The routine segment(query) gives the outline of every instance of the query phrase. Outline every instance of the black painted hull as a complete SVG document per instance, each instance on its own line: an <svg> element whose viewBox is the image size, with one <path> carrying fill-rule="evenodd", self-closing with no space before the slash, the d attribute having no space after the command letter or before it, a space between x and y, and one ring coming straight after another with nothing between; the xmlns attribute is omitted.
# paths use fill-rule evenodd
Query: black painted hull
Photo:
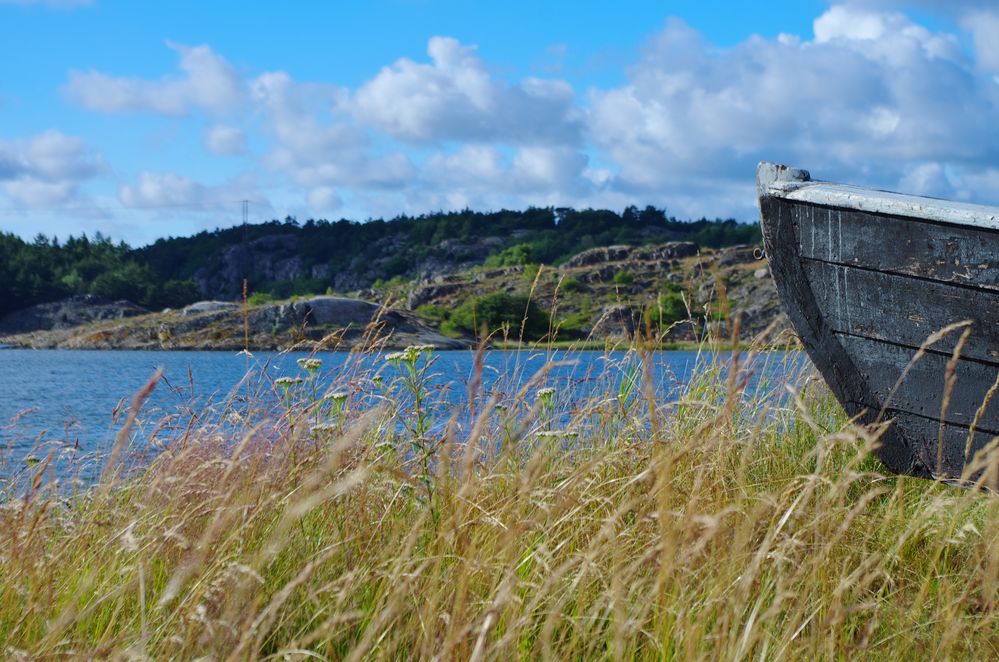
<svg viewBox="0 0 999 662"><path fill-rule="evenodd" d="M965 480L981 476L988 452L975 457L999 435L999 276L999 228L972 220L928 219L911 212L918 204L895 206L866 203L862 194L853 194L848 204L839 207L836 196L809 195L804 183L795 199L760 182L761 220L766 250L777 289L794 328L812 360L848 414L868 423L891 420L877 453L890 470L901 473Z"/></svg>

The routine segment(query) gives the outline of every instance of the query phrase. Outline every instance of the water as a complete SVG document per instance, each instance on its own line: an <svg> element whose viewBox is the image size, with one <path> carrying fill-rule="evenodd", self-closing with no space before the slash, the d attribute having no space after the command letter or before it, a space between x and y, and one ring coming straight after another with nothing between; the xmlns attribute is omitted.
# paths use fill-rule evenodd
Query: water
<svg viewBox="0 0 999 662"><path fill-rule="evenodd" d="M307 353L256 353L251 357L224 352L74 351L6 349L0 352L0 443L7 472L55 449L83 453L105 452L124 419L132 397L161 366L164 376L143 408L136 444L158 423L172 418L180 426L189 412L199 412L232 398L250 397L278 400L273 380L282 376L306 375L295 362ZM544 387L555 388L560 412L571 417L577 404L598 396L613 396L635 372L636 355L623 352L574 351L570 352L490 351L485 354L479 393L496 399L502 404L514 404ZM357 402L377 400L380 388L369 378L380 373L386 383L399 372L379 355L360 356L343 353L322 353L323 366L317 377L321 392L329 388L350 392ZM475 373L475 354L469 351L434 352L435 361L429 372L433 405L442 420L468 407L469 383ZM712 356L690 352L655 352L650 362L652 384L658 393L667 398L689 380L699 361L710 361ZM763 387L780 390L790 362L772 356L750 375L747 392Z"/></svg>

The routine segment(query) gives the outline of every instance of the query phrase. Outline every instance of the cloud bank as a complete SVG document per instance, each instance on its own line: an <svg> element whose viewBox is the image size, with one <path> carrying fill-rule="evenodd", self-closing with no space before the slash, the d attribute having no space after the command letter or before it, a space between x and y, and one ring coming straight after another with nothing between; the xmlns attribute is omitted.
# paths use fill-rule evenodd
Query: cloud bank
<svg viewBox="0 0 999 662"><path fill-rule="evenodd" d="M215 113L222 113L234 107L242 97L241 81L229 62L206 46L191 47L167 41L167 46L178 53L180 74L152 81L126 77L117 77L95 71L82 72L72 71L65 89L66 95L85 109L106 113L125 112L144 112L165 115L179 115L195 110L203 110Z"/></svg>
<svg viewBox="0 0 999 662"><path fill-rule="evenodd" d="M814 22L812 35L751 36L731 48L718 48L680 19L670 19L647 38L619 86L581 89L561 77L501 77L474 45L446 35L429 38L425 58L399 58L353 89L324 81L303 81L282 70L245 73L207 45L167 44L177 55L177 70L148 80L96 71L71 71L63 92L79 108L105 114L129 113L201 121L202 160L223 156L239 165L232 182L252 176L255 195L268 186L281 190L295 211L311 215L340 213L360 217L466 207L489 209L535 205L608 206L655 203L677 215L754 217L753 171L757 160L773 160L806 167L819 177L981 202L999 203L999 12L988 2L954 2L946 7L953 33L915 23L905 9L932 3L858 0L831 4ZM101 174L101 158L81 141L55 133L0 143L0 183L10 197L25 205L73 197L81 183ZM189 174L151 167L118 186L118 201L131 208L210 202L245 189L205 185Z"/></svg>
<svg viewBox="0 0 999 662"><path fill-rule="evenodd" d="M0 140L0 188L18 207L31 208L48 208L66 205L77 197L81 184L105 172L106 166L102 156L91 148L80 138L65 135L57 130L50 130L33 137L8 141Z"/></svg>

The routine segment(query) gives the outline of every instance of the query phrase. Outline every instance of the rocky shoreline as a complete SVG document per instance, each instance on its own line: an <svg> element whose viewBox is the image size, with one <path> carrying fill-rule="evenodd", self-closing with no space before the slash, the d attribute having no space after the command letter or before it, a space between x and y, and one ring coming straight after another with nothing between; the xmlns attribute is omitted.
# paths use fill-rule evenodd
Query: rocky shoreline
<svg viewBox="0 0 999 662"><path fill-rule="evenodd" d="M183 309L105 319L80 326L51 328L0 336L0 343L10 346L42 349L202 350L266 350L315 349L348 350L362 347L399 348L414 344L428 344L443 350L469 347L473 341L446 337L414 315L386 308L372 302L335 296L318 296L287 302L262 304L244 307L237 303L213 301L199 302Z"/></svg>
<svg viewBox="0 0 999 662"><path fill-rule="evenodd" d="M679 323L660 339L664 342L692 342L710 336L725 338L730 332L732 314L739 311L741 339L751 338L784 317L767 266L751 245L714 250L701 249L687 241L653 245L599 247L580 253L557 267L474 268L348 296L318 296L252 305L223 301L201 301L177 310L147 311L127 301L113 302L86 295L32 307L0 318L0 346L63 349L217 350L223 351L308 349L351 350L373 347L394 349L416 344L448 349L475 347L475 339L469 334L444 333L433 311L452 310L466 301L497 292L527 293L576 327L574 337L593 341L622 341L646 332L648 313L659 302L663 292L682 293L684 304L701 323Z"/></svg>

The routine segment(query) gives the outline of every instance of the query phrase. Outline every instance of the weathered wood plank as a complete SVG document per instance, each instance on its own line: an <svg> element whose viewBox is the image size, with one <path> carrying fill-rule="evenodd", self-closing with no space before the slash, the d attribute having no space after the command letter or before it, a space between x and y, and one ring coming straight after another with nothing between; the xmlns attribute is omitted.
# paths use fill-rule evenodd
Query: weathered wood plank
<svg viewBox="0 0 999 662"><path fill-rule="evenodd" d="M799 244L790 204L783 199L763 194L760 199L763 235L772 274L785 309L809 356L838 400L852 417L865 409L865 404L876 401L862 380L858 379L856 369L820 310L820 302L804 269L798 250ZM925 473L912 447L896 428L886 431L878 456L893 472L921 475Z"/></svg>
<svg viewBox="0 0 999 662"><path fill-rule="evenodd" d="M918 351L876 340L850 336L840 336L839 340L857 369L859 378L865 380L874 399L870 404L878 409L884 408L890 394L896 389L888 404L889 408L927 418L940 418L942 413L945 421L967 427L971 425L988 392L999 378L999 368L976 362L957 360L954 372L956 379L951 390L946 412L942 412L946 367L950 357L931 354L925 354L913 364L904 380L895 388L902 373ZM999 434L999 394L995 394L989 401L979 418L976 428L994 434Z"/></svg>
<svg viewBox="0 0 999 662"><path fill-rule="evenodd" d="M931 334L949 325L966 320L972 320L972 332L962 352L963 357L999 365L999 292L959 287L951 284L924 281L900 275L886 274L805 259L802 265L821 315L833 330L853 335L878 339L918 348ZM950 353L961 333L953 332L932 346L937 351Z"/></svg>
<svg viewBox="0 0 999 662"><path fill-rule="evenodd" d="M959 478L968 455L990 442L999 425L999 401L990 401L976 421L976 412L999 374L999 258L991 248L999 241L999 210L813 182L806 171L760 163L757 179L764 239L774 279L789 317L813 362L848 413L873 423L890 392L892 408L885 413L893 420L877 453L891 471ZM955 367L957 378L941 423L945 367L961 331L954 331L915 364L905 381L892 392L903 370L926 338L943 327L969 319L972 332ZM969 426L974 420L977 432L969 439Z"/></svg>
<svg viewBox="0 0 999 662"><path fill-rule="evenodd" d="M893 427L897 427L902 437L909 439L918 439L925 440L924 444L918 446L913 450L919 459L919 464L928 468L934 475L955 478L961 477L966 465L966 450L967 460L973 461L977 453L992 442L995 435L976 430L972 436L968 428L952 424L941 424L937 421L898 411L888 411L885 419L894 419ZM942 426L943 444L939 444ZM942 457L938 456L938 449L942 451ZM975 479L978 472L969 478ZM969 446L969 435L972 441Z"/></svg>
<svg viewBox="0 0 999 662"><path fill-rule="evenodd" d="M799 244L802 257L875 270L985 288L999 291L999 253L994 249L999 241L999 231L955 225L947 225L857 211L816 207L797 202L793 212L798 228Z"/></svg>

